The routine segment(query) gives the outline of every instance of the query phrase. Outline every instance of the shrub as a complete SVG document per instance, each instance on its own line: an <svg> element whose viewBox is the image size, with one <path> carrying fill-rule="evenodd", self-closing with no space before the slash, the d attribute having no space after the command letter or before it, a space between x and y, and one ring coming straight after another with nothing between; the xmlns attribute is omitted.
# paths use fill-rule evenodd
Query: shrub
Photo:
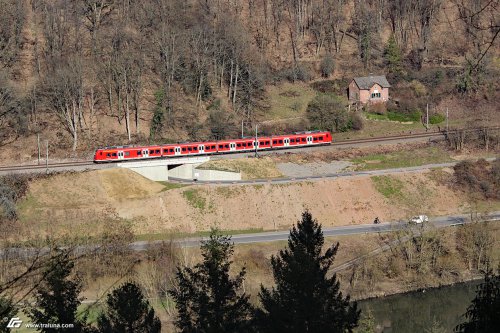
<svg viewBox="0 0 500 333"><path fill-rule="evenodd" d="M351 128L354 130L359 130L363 129L364 125L364 121L362 117L359 113L356 112L351 115Z"/></svg>
<svg viewBox="0 0 500 333"><path fill-rule="evenodd" d="M349 83L347 80L343 79L342 80L338 79L336 80L323 80L314 82L310 84L311 88L312 88L317 91L323 93L331 93L339 95L346 95L347 93L347 87Z"/></svg>
<svg viewBox="0 0 500 333"><path fill-rule="evenodd" d="M445 116L440 114L434 114L430 116L429 120L430 124L438 124L444 121L445 120Z"/></svg>
<svg viewBox="0 0 500 333"><path fill-rule="evenodd" d="M384 103L374 103L376 104L372 104L368 105L368 110L369 112L381 115L385 115L387 111L386 104Z"/></svg>
<svg viewBox="0 0 500 333"><path fill-rule="evenodd" d="M427 91L428 92L426 87L424 84L417 80L412 80L410 84L417 97L421 97L427 95Z"/></svg>
<svg viewBox="0 0 500 333"><path fill-rule="evenodd" d="M349 116L345 106L345 102L341 97L330 94L318 94L308 105L306 113L311 124L315 129L319 129L333 131L346 131L350 128L349 123Z"/></svg>
<svg viewBox="0 0 500 333"><path fill-rule="evenodd" d="M281 81L285 79L291 82L300 81L306 82L310 80L311 79L311 75L310 71L307 67L302 64L297 64L297 65L289 68L285 68L277 72L275 76L275 81Z"/></svg>
<svg viewBox="0 0 500 333"><path fill-rule="evenodd" d="M455 184L462 190L473 193L478 193L488 199L500 198L500 179L498 179L498 159L492 163L482 159L475 162L469 161L461 161L454 166L454 172Z"/></svg>
<svg viewBox="0 0 500 333"><path fill-rule="evenodd" d="M327 54L322 60L320 65L320 69L322 77L327 78L333 73L335 65L333 57L329 54Z"/></svg>

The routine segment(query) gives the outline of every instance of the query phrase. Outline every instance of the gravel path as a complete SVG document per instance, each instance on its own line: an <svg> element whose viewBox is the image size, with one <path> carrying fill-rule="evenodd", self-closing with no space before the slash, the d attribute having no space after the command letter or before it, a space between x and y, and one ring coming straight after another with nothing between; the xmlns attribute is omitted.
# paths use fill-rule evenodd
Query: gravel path
<svg viewBox="0 0 500 333"><path fill-rule="evenodd" d="M329 163L323 162L313 162L305 164L299 164L287 162L288 163L278 163L277 167L284 176L289 177L302 177L317 176L331 174L340 172L344 170L348 167L352 165L352 163L347 161L334 161Z"/></svg>

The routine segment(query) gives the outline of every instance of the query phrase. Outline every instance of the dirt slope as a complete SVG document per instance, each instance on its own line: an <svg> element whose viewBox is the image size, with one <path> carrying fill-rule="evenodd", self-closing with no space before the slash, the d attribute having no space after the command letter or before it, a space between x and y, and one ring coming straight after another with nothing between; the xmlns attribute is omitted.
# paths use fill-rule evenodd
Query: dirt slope
<svg viewBox="0 0 500 333"><path fill-rule="evenodd" d="M383 220L403 218L421 212L431 215L442 215L463 210L466 206L466 200L433 180L428 173L416 173L372 178L365 176L314 182L295 183L287 185L257 185L220 187L210 186L192 186L168 189L161 184L150 181L128 170L121 169L71 174L59 175L32 183L27 198L20 205L21 218L32 232L57 234L76 233L92 234L101 230L103 224L118 217L132 222L134 231L138 234L165 232L175 230L191 232L209 229L213 225L230 230L260 228L267 230L288 228L295 221L306 207L326 226L368 223L377 215Z"/></svg>

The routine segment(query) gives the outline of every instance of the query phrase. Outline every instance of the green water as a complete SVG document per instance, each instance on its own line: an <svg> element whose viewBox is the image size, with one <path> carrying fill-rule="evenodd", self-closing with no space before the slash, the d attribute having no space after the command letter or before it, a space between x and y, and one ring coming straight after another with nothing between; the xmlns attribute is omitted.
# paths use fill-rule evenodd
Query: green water
<svg viewBox="0 0 500 333"><path fill-rule="evenodd" d="M437 322L446 332L453 332L454 327L458 324L463 321L462 314L464 314L470 302L475 296L476 287L480 282L480 280L446 287L432 289L428 289L424 292L414 292L361 301L357 302L363 312L370 308L373 314L377 328L376 332L381 333L424 333L432 326L433 322Z"/></svg>

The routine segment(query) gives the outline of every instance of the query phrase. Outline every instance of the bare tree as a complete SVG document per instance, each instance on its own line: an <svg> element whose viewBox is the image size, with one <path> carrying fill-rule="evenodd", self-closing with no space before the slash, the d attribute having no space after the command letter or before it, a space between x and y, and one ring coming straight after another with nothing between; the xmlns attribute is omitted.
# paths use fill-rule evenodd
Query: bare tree
<svg viewBox="0 0 500 333"><path fill-rule="evenodd" d="M21 45L21 34L25 19L25 10L23 1L7 0L0 0L0 68L11 66L17 58L17 55Z"/></svg>
<svg viewBox="0 0 500 333"><path fill-rule="evenodd" d="M57 69L53 72L50 78L46 80L45 84L46 92L45 90L46 102L50 110L56 114L60 122L67 131L72 136L73 142L73 151L77 150L78 134L80 130L80 120L83 102L83 72L81 60L77 58L73 58L66 63L59 65Z"/></svg>
<svg viewBox="0 0 500 333"><path fill-rule="evenodd" d="M83 14L86 20L86 26L89 31L91 36L92 46L92 50L95 55L96 49L97 33L101 27L108 19L112 13L114 9L114 0L85 0L81 2Z"/></svg>

